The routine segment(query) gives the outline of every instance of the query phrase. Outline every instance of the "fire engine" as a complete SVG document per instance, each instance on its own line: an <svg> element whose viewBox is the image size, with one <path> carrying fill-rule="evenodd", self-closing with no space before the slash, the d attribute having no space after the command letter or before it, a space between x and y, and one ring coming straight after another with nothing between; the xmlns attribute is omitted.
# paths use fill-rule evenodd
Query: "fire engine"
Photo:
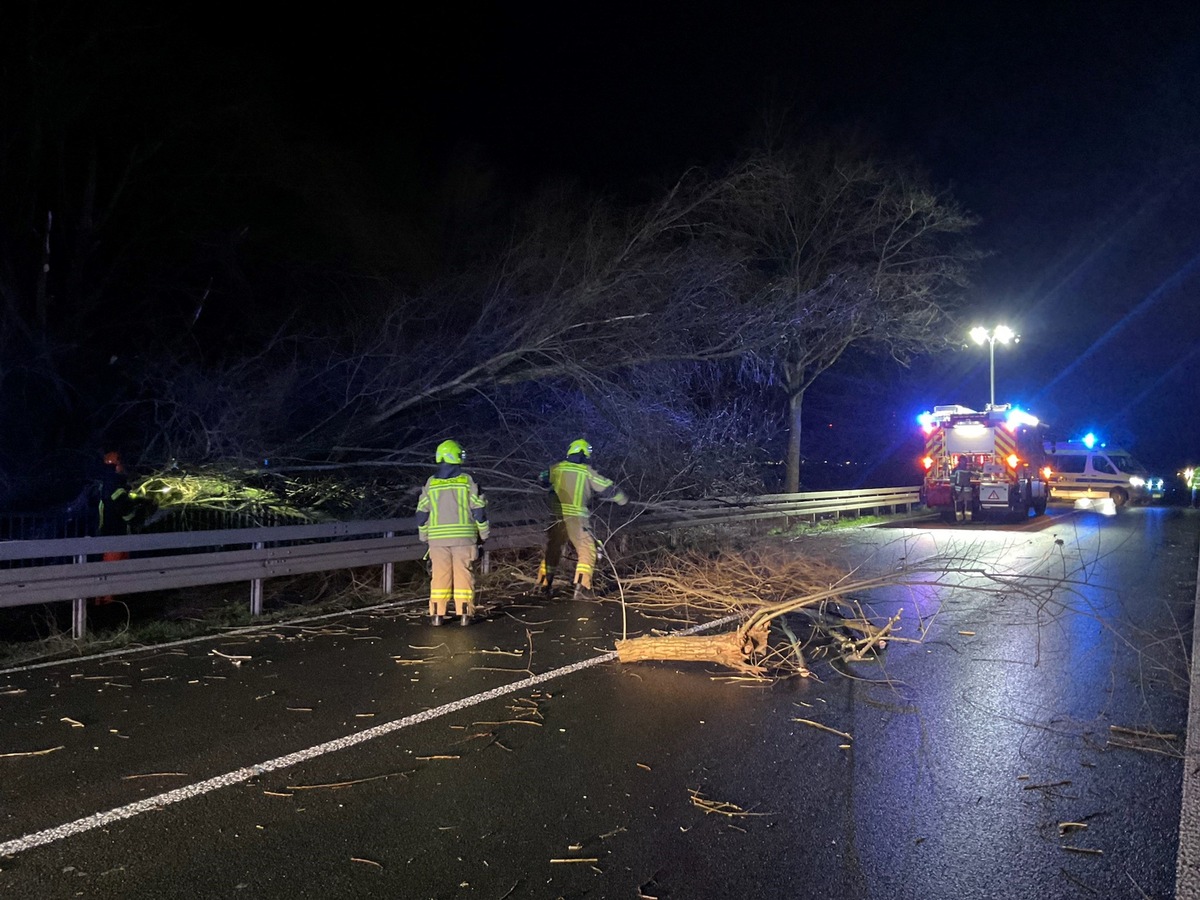
<svg viewBox="0 0 1200 900"><path fill-rule="evenodd" d="M1044 514L1049 495L1044 460L1042 429L1037 418L1009 404L989 405L982 412L956 405L934 407L932 412L923 413L918 420L926 437L925 454L921 462L925 472L925 479L921 489L921 500L928 508L939 511L945 521L954 522L960 514L973 520L990 515L1026 518L1032 510L1036 517Z"/></svg>

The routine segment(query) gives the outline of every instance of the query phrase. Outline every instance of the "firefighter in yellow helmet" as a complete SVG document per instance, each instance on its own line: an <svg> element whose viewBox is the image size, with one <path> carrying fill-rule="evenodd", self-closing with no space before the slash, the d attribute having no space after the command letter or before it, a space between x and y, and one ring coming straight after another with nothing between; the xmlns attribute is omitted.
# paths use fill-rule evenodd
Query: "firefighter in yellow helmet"
<svg viewBox="0 0 1200 900"><path fill-rule="evenodd" d="M429 610L432 624L438 627L449 613L449 605L453 600L462 625L470 624L474 609L474 578L471 566L478 555L478 541L486 541L489 536L486 502L473 477L460 469L466 455L461 446L453 440L445 440L437 447L435 459L439 466L437 473L428 479L421 491L416 512L419 539L428 543L432 569Z"/></svg>
<svg viewBox="0 0 1200 900"><path fill-rule="evenodd" d="M622 506L629 502L626 494L588 464L593 449L586 440L579 439L569 445L565 459L557 462L539 476L539 483L551 493L551 505L555 518L548 531L546 549L538 574L538 584L548 595L561 556L564 543L569 539L575 548L578 558L574 579L576 597L591 592L597 555L597 545L589 523L589 504L592 499L610 500Z"/></svg>

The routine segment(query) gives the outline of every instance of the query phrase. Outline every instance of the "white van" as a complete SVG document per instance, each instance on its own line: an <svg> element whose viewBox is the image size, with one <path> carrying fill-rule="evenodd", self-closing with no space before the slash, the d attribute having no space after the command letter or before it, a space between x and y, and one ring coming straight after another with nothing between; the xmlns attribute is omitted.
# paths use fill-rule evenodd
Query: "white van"
<svg viewBox="0 0 1200 900"><path fill-rule="evenodd" d="M1151 476L1148 470L1127 451L1085 441L1045 442L1046 464L1050 471L1048 482L1052 500L1067 500L1111 498L1118 508L1130 502L1145 503L1163 497L1163 479Z"/></svg>

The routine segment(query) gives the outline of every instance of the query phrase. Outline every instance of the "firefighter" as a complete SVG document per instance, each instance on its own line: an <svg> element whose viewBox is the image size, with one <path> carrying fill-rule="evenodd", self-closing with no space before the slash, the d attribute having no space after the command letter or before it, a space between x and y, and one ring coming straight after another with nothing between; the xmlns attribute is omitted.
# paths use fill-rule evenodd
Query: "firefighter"
<svg viewBox="0 0 1200 900"><path fill-rule="evenodd" d="M569 445L565 459L555 463L538 477L541 486L551 492L550 499L554 520L548 530L545 553L539 569L538 586L549 595L564 544L569 539L577 552L577 562L574 578L576 598L592 593L594 571L597 558L597 544L589 524L589 503L594 498L612 501L623 507L628 501L626 494L588 464L593 449L585 439L577 439Z"/></svg>
<svg viewBox="0 0 1200 900"><path fill-rule="evenodd" d="M147 501L130 488L127 476L120 454L115 451L108 451L103 457L104 468L99 480L97 508L97 534L101 536L132 535L136 523L144 513ZM102 554L104 562L128 559L130 554L126 551L109 551ZM105 605L113 602L113 595L94 598L97 605Z"/></svg>
<svg viewBox="0 0 1200 900"><path fill-rule="evenodd" d="M1200 494L1200 466L1194 467L1190 466L1184 470L1183 475L1190 493L1189 505L1192 507L1197 507L1198 494Z"/></svg>
<svg viewBox="0 0 1200 900"><path fill-rule="evenodd" d="M97 533L102 536L124 535L131 533L133 521L137 512L136 497L130 490L125 469L119 452L109 451L103 457L104 468L99 480L97 520ZM126 554L116 558L126 558Z"/></svg>
<svg viewBox="0 0 1200 900"><path fill-rule="evenodd" d="M969 459L965 455L960 457L951 476L951 486L955 511L955 520L958 521L958 515L961 510L962 521L967 521L967 512L971 505L972 495L971 479L972 475Z"/></svg>
<svg viewBox="0 0 1200 900"><path fill-rule="evenodd" d="M431 625L440 626L449 614L449 605L453 600L461 625L470 625L474 610L474 579L471 565L478 556L478 542L486 541L489 536L486 501L473 478L461 469L466 454L456 441L444 440L436 449L435 460L439 467L437 473L428 479L422 489L416 511L419 539L429 545L428 555L432 566L429 610Z"/></svg>

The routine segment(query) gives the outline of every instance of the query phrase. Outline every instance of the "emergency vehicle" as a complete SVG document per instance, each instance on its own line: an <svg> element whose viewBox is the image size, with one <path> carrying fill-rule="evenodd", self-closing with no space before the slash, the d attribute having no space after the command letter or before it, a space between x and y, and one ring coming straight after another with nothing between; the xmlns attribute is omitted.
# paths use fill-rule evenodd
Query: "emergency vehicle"
<svg viewBox="0 0 1200 900"><path fill-rule="evenodd" d="M1036 517L1045 513L1048 496L1041 425L1036 417L1007 404L987 406L982 412L958 405L938 406L918 418L926 438L925 453L921 462L925 475L920 498L927 508L939 511L945 521L955 521L959 515L972 520L989 516L1026 518L1032 510Z"/></svg>
<svg viewBox="0 0 1200 900"><path fill-rule="evenodd" d="M1150 474L1146 467L1125 450L1108 446L1097 441L1096 436L1090 433L1078 441L1047 441L1044 445L1046 460L1053 472L1049 480L1054 500L1093 500L1109 497L1118 509L1129 503L1147 503L1164 498L1164 479Z"/></svg>

